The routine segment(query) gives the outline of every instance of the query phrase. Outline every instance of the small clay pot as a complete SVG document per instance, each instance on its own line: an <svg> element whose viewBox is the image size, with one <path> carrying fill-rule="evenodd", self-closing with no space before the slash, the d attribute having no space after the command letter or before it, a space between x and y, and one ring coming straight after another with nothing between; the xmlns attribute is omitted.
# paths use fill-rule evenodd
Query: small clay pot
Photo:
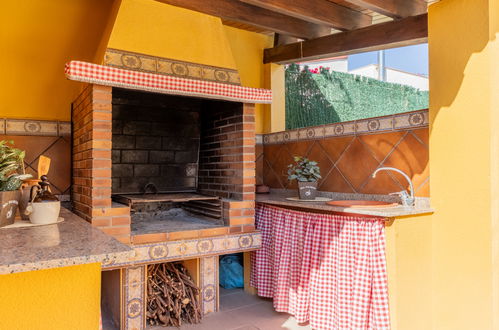
<svg viewBox="0 0 499 330"><path fill-rule="evenodd" d="M317 182L303 182L299 181L298 184L299 198L305 200L314 200L317 196Z"/></svg>
<svg viewBox="0 0 499 330"><path fill-rule="evenodd" d="M265 194L270 193L270 187L262 184L263 185L256 185L256 193L259 194Z"/></svg>

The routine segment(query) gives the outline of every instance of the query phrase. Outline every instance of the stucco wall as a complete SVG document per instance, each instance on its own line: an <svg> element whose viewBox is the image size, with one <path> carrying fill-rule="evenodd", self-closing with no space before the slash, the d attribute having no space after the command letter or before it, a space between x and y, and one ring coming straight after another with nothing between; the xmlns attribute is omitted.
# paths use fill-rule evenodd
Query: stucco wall
<svg viewBox="0 0 499 330"><path fill-rule="evenodd" d="M492 146L499 132L496 110L492 103L498 98L499 76L490 69L497 66L497 34L499 30L494 23L498 18L497 1L477 0L446 0L430 6L429 19L430 100L430 170L432 177L431 193L433 204L437 211L432 218L432 240L425 240L420 243L432 245L432 286L433 324L434 329L497 329L498 324L494 323L497 300L497 252L493 238L497 231L497 192L497 162L493 162L498 150Z"/></svg>
<svg viewBox="0 0 499 330"><path fill-rule="evenodd" d="M77 0L71 1L56 0L45 3L30 1L21 4L4 2L0 6L2 48L10 50L0 53L0 65L4 83L0 91L0 117L66 121L70 119L70 104L82 87L80 83L68 81L64 75L64 64L70 60L80 60L102 64L104 52L107 47L215 66L238 69L243 85L258 88L270 88L269 65L265 66L262 60L263 49L272 46L272 37L224 26L218 18L149 0ZM264 119L270 117L270 107L266 105L256 105L256 127L258 133L269 131L270 121Z"/></svg>
<svg viewBox="0 0 499 330"><path fill-rule="evenodd" d="M60 330L75 329L98 329L100 308L100 263L91 264L5 275L0 275L0 329Z"/></svg>
<svg viewBox="0 0 499 330"><path fill-rule="evenodd" d="M2 80L0 91L0 117L41 119L48 120L70 120L70 103L78 94L80 87L79 83L67 81L64 75L64 64L71 59L92 62L102 58L119 2L111 0L52 0L50 1L2 1L0 5L0 37L2 50L0 54L0 69Z"/></svg>

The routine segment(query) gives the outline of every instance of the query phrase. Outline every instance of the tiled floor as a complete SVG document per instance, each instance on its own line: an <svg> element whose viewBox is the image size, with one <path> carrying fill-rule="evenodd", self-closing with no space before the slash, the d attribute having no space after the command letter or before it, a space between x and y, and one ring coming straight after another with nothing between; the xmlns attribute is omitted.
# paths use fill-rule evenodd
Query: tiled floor
<svg viewBox="0 0 499 330"><path fill-rule="evenodd" d="M181 327L182 330L272 330L276 329L299 330L310 330L311 328L306 325L298 325L292 316L284 313L278 313L274 311L271 300L265 299L245 293L242 289L226 290L220 287L220 312L211 314L203 318L202 323L195 325L186 325ZM149 327L148 329L160 330L166 328L160 327Z"/></svg>

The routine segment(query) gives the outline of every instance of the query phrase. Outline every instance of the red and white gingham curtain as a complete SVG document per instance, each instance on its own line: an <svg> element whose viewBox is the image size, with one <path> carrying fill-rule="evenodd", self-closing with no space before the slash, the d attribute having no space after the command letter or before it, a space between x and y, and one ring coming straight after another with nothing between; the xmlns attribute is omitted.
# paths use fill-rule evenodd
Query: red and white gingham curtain
<svg viewBox="0 0 499 330"><path fill-rule="evenodd" d="M197 80L152 73L122 69L113 67L78 61L69 61L65 67L65 74L68 79L78 81L116 87L167 94L197 97L231 101L247 103L259 103L270 104L272 101L272 91L267 89L253 88L209 81Z"/></svg>
<svg viewBox="0 0 499 330"><path fill-rule="evenodd" d="M257 288L260 296L272 298L276 311L294 315L299 323L309 321L312 328L317 330L346 329L390 329L385 253L384 226L383 220L379 219L299 212L266 205L258 205L256 212L257 228L262 231L263 244L261 249L253 253L252 260L251 285Z"/></svg>

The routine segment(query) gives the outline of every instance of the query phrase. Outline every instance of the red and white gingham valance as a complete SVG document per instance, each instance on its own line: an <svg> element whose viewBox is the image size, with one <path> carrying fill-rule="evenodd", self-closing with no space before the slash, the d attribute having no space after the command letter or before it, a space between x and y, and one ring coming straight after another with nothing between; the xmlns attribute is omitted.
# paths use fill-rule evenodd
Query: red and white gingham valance
<svg viewBox="0 0 499 330"><path fill-rule="evenodd" d="M160 93L224 100L247 103L261 103L270 104L272 100L272 91L270 90L245 87L235 85L183 78L137 71L128 70L78 61L69 61L65 67L65 73L67 78L71 80L86 82L109 86Z"/></svg>

